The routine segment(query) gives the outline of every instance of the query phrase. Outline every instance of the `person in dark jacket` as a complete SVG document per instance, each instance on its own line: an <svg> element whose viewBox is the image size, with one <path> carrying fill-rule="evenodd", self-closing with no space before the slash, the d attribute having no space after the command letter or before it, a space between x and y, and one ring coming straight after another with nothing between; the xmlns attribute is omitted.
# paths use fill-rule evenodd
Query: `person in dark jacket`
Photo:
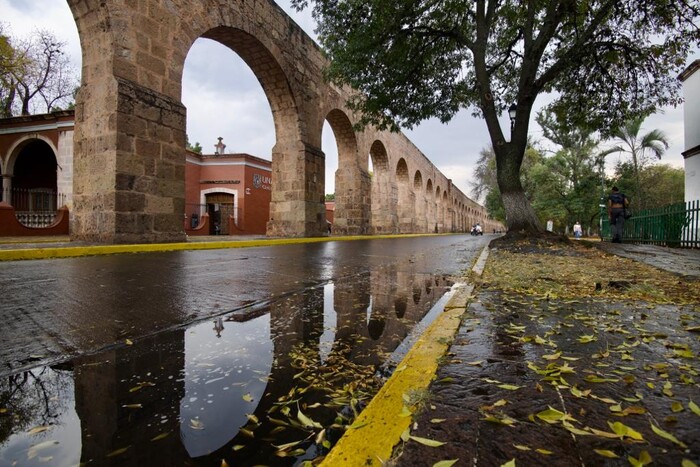
<svg viewBox="0 0 700 467"><path fill-rule="evenodd" d="M622 241L626 209L629 205L629 199L624 194L619 191L618 187L613 186L610 194L608 197L608 212L610 223L612 238L612 243L621 243Z"/></svg>

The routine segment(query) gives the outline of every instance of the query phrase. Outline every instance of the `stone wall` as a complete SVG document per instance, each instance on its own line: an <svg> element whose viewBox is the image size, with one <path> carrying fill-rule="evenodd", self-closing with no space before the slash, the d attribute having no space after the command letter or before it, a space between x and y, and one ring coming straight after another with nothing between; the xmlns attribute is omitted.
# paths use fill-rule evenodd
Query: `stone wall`
<svg viewBox="0 0 700 467"><path fill-rule="evenodd" d="M469 200L403 135L367 129L362 132L353 132L353 124L359 120L344 105L351 92L323 82L324 57L317 45L272 0L68 0L77 24L83 50L82 85L77 97L75 142L74 217L72 236L77 239L117 243L140 241L178 241L185 238L182 222L186 109L180 104L182 73L187 53L196 39L203 37L217 41L235 51L255 73L270 103L277 138L272 154L272 194L268 236L314 236L327 234L324 203L325 183L325 158L321 148L321 133L325 119L331 124L339 147L339 170L336 176L336 234L440 231L445 232L461 229L467 224ZM370 179L368 159L372 156L375 175Z"/></svg>

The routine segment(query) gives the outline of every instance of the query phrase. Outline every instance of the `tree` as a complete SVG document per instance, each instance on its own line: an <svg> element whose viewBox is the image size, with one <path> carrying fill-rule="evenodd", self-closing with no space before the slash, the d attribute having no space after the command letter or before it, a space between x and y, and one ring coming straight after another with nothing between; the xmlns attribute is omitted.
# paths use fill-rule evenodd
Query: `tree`
<svg viewBox="0 0 700 467"><path fill-rule="evenodd" d="M685 171L681 168L676 168L666 164L656 164L650 166L643 170L641 179L644 186L653 187L652 195L647 197L647 208L650 209L668 206L672 204L681 203L685 202Z"/></svg>
<svg viewBox="0 0 700 467"><path fill-rule="evenodd" d="M8 117L12 115L12 108L16 94L16 81L14 76L20 69L24 67L24 63L20 60L16 51L11 42L9 36L5 35L4 25L0 22L0 118Z"/></svg>
<svg viewBox="0 0 700 467"><path fill-rule="evenodd" d="M664 207L674 204L684 202L685 184L685 169L675 168L666 164L656 164L641 168L639 176L642 186L651 187L645 204L643 205L635 198L631 196L631 206L634 211L639 211L645 209L652 209ZM637 183L637 175L631 161L617 163L615 170L615 179L609 182L618 186L623 193L633 193Z"/></svg>
<svg viewBox="0 0 700 467"><path fill-rule="evenodd" d="M496 159L495 152L492 147L482 149L474 171L474 182L472 182L472 194L477 200L485 196L484 204L490 217L503 222L507 219L497 180ZM528 145L524 156L523 169L520 174L521 183L524 188L527 199L531 200L533 195L539 188L533 183L531 175L532 169L543 161L543 153L529 140Z"/></svg>
<svg viewBox="0 0 700 467"><path fill-rule="evenodd" d="M537 114L536 120L542 129L544 137L559 147L553 155L543 160L541 164L533 169L531 176L538 188L533 197L533 206L541 219L552 219L558 227L570 226L579 220L585 228L593 226L600 213L599 207L601 191L600 157L595 154L598 142L590 128L573 125L552 111L545 110Z"/></svg>
<svg viewBox="0 0 700 467"><path fill-rule="evenodd" d="M188 135L186 135L186 149L199 154L202 154L202 148L200 143L199 142L195 142L194 146L190 144Z"/></svg>
<svg viewBox="0 0 700 467"><path fill-rule="evenodd" d="M665 151L670 146L664 133L656 129L650 131L644 135L640 135L641 126L644 120L643 116L628 120L622 125L611 132L611 136L618 140L622 144L613 147L600 154L604 157L610 154L618 152L629 154L631 157L635 183L634 184L634 191L638 205L642 208L647 208L646 194L641 179L641 170L646 167L650 160L649 153L656 157L656 159L660 159Z"/></svg>
<svg viewBox="0 0 700 467"><path fill-rule="evenodd" d="M677 76L691 47L700 41L700 28L694 23L700 15L700 5L694 0L592 0L580 3L573 0L491 1L433 0L291 0L298 9L312 4L320 40L332 61L326 75L338 85L348 85L358 91L347 104L362 113L360 125L373 124L381 128L411 127L432 116L448 122L460 108L471 108L484 119L496 154L498 183L505 209L509 231L542 232L542 227L524 193L519 176L527 143L530 116L538 96L548 92L557 99L550 106L572 123L586 122L592 128L614 127L627 118L656 111L657 106L679 103ZM516 112L510 142L506 138L498 117L514 103Z"/></svg>
<svg viewBox="0 0 700 467"><path fill-rule="evenodd" d="M50 112L62 106L70 106L78 81L63 50L66 44L58 40L53 33L45 30L37 30L28 38L13 41L9 36L0 33L0 97L2 101L2 114L6 117L16 114L27 115L34 112Z"/></svg>
<svg viewBox="0 0 700 467"><path fill-rule="evenodd" d="M552 111L546 110L537 114L536 119L543 131L545 138L555 145L555 150L548 157L531 142L528 147L521 172L521 181L526 194L540 222L554 221L555 231L562 230L580 220L585 228L596 226L600 212L599 203L603 189L600 168L601 158L596 155L597 141L592 130L572 125ZM480 199L486 191L486 206L492 216L503 216L504 208L495 195L498 191L495 166L495 156L492 150L483 150L474 172L473 195Z"/></svg>

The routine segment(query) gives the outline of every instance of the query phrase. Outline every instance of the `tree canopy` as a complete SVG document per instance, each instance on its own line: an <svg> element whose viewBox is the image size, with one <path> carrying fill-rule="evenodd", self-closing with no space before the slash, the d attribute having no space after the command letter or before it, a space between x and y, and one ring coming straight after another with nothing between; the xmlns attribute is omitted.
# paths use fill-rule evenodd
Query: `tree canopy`
<svg viewBox="0 0 700 467"><path fill-rule="evenodd" d="M44 30L37 30L28 37L21 39L14 39L0 27L0 117L10 117L16 115L27 115L38 112L50 112L58 109L62 106L69 107L74 99L74 93L79 84L75 72L70 66L68 58L64 53L65 43L58 40L52 32Z"/></svg>
<svg viewBox="0 0 700 467"><path fill-rule="evenodd" d="M659 160L669 146L667 136L657 128L640 135L641 128L644 118L631 118L621 126L612 131L611 135L618 144L602 153L602 157L616 153L629 154L632 160L632 167L634 175L634 194L639 207L647 208L647 195L645 186L642 182L641 175L642 170L647 167L651 159L650 154Z"/></svg>
<svg viewBox="0 0 700 467"><path fill-rule="evenodd" d="M700 43L700 5L695 0L536 0L525 2L510 0L485 1L436 0L291 0L299 9L312 4L320 40L332 61L326 75L337 84L350 86L358 91L348 105L362 113L361 123L396 130L435 116L446 123L462 108L470 108L485 121L496 156L497 177L509 231L539 232L543 230L524 192L519 175L527 143L530 117L537 97L547 92L554 100L549 106L565 121L606 132L633 116L650 114L662 105L677 105L680 101L676 77L683 67L690 48ZM517 111L509 141L504 133L500 118L512 104Z"/></svg>
<svg viewBox="0 0 700 467"><path fill-rule="evenodd" d="M586 231L596 231L600 224L601 204L612 186L617 185L622 191L631 196L632 205L635 212L648 208L666 207L684 201L684 170L661 164L643 164L636 170L632 161L617 162L614 173L609 176L604 171L605 158L609 151L599 152L598 141L590 129L576 127L561 121L551 112L543 111L537 115L537 120L543 130L544 137L555 146L553 151L544 151L538 142L529 142L526 151L520 176L525 195L531 203L538 218L542 223L552 220L555 232L564 232L579 220ZM472 193L477 199L485 198L485 205L491 217L503 220L506 213L500 199L495 170L495 152L490 148L482 150L474 174ZM649 195L644 203L638 198L634 190L640 180Z"/></svg>

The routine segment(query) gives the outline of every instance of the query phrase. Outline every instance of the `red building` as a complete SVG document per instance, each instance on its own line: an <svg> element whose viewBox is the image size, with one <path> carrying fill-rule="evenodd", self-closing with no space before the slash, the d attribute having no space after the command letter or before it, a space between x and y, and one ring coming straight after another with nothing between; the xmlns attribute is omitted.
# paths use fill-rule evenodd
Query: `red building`
<svg viewBox="0 0 700 467"><path fill-rule="evenodd" d="M74 111L60 111L47 114L0 119L0 201L13 207L17 218L22 225L35 228L45 227L55 222L59 207L65 206L70 210L72 206L73 182L73 143ZM186 159L185 182L185 229L188 235L208 235L265 234L271 198L271 162L248 154L227 154L221 137L215 154L205 155L183 150ZM9 223L0 221L0 236L19 235L17 227L9 232L2 231ZM9 209L3 209L4 216Z"/></svg>
<svg viewBox="0 0 700 467"><path fill-rule="evenodd" d="M224 235L247 234L265 234L269 215L269 207L271 199L271 162L248 154L227 154L222 150L212 155L202 155L189 151L187 152L185 180L187 189L185 194L187 231L189 235L196 235L198 231L192 231L191 226L196 225L205 213L209 216L209 227L200 233L204 235L220 233ZM218 146L222 149L226 147L220 140Z"/></svg>

